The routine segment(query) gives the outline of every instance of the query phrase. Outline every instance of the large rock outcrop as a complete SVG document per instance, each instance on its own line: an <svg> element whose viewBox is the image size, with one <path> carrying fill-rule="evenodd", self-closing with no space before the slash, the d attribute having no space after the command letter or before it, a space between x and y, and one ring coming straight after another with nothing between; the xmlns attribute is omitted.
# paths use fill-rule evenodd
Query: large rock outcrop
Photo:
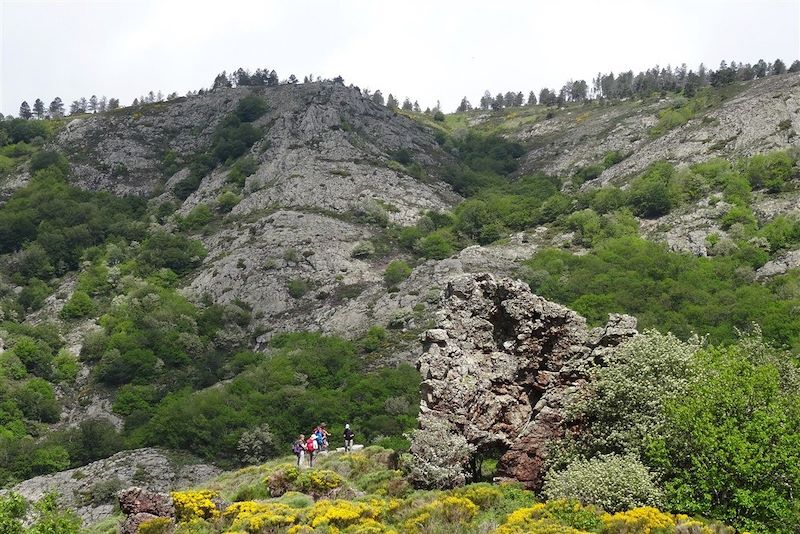
<svg viewBox="0 0 800 534"><path fill-rule="evenodd" d="M33 478L16 485L11 489L29 500L36 501L48 493L55 492L60 506L76 512L85 525L96 523L114 515L117 492L124 488L141 485L149 490L137 492L126 492L120 501L123 512L130 514L149 514L153 516L167 516L173 503L159 494L183 487L195 485L218 475L222 470L214 466L201 463L196 459L185 454L152 448L144 448L120 452L112 456L78 468ZM153 517L138 516L137 521L144 521Z"/></svg>
<svg viewBox="0 0 800 534"><path fill-rule="evenodd" d="M610 350L627 338L636 334L636 320L630 316L612 315L606 327L589 330L583 317L571 310L533 294L525 283L504 278L496 280L490 273L457 278L448 284L442 309L438 312L437 328L429 330L423 335L425 351L417 364L423 378L420 423L423 428L438 418L452 423L481 454L500 454L497 472L500 477L516 479L535 489L540 487L548 445L565 433L565 402L586 384L589 369L602 363Z"/></svg>

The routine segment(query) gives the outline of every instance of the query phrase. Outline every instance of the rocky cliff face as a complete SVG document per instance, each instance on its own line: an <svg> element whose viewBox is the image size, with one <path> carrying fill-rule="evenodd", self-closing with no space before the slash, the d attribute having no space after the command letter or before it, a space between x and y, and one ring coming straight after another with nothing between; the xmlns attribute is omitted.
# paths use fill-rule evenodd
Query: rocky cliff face
<svg viewBox="0 0 800 534"><path fill-rule="evenodd" d="M453 424L477 450L479 454L500 454L497 475L518 480L533 488L539 489L549 444L564 434L565 403L585 385L590 368L603 364L604 356L623 340L636 334L636 320L628 316L613 315L605 327L589 330L584 319L573 311L532 294L527 284L509 279L497 279L488 273L457 278L448 284L441 309L437 314L436 328L428 330L423 336L424 352L417 365L422 375L420 420L423 431L428 421L443 419Z"/></svg>

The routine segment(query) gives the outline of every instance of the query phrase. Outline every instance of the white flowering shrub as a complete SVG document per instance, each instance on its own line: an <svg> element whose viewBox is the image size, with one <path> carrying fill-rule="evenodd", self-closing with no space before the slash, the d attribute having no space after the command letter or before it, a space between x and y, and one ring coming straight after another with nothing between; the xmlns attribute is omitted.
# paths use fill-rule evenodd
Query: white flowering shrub
<svg viewBox="0 0 800 534"><path fill-rule="evenodd" d="M654 330L650 330L628 340L614 351L606 366L598 368L593 374L592 381L584 394L568 406L570 417L583 421L583 430L579 439L579 447L586 457L599 453L633 453L640 456L649 440L660 435L665 423L664 406L667 401L685 395L691 378L697 372L694 355L703 343L696 336L685 343L670 333L664 334Z"/></svg>
<svg viewBox="0 0 800 534"><path fill-rule="evenodd" d="M575 499L584 504L593 504L611 513L646 506L658 507L662 504L663 496L662 490L658 487L650 470L633 455L622 456L612 454L594 458L590 460L578 459L570 463L563 470L551 471L546 475L543 492L548 499Z"/></svg>
<svg viewBox="0 0 800 534"><path fill-rule="evenodd" d="M409 477L415 486L434 489L441 489L462 486L467 482L469 475L469 463L476 450L449 422L436 418L423 416L420 420L420 428L411 433L411 452L409 463L406 467Z"/></svg>
<svg viewBox="0 0 800 534"><path fill-rule="evenodd" d="M243 432L238 442L237 447L239 454L240 461L245 464L254 464L261 463L276 455L276 447L274 435L267 424L263 424L250 430Z"/></svg>

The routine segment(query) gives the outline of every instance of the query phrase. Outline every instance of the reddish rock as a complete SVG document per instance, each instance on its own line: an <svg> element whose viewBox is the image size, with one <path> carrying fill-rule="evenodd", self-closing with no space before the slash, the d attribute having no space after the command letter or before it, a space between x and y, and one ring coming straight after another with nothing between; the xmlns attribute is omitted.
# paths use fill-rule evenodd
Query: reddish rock
<svg viewBox="0 0 800 534"><path fill-rule="evenodd" d="M417 364L422 376L420 424L424 431L426 420L444 419L452 423L479 452L501 454L497 468L498 476L519 480L534 489L540 489L548 445L565 434L565 402L586 384L589 370L604 362L606 356L616 345L636 334L636 320L630 316L613 315L606 327L588 330L585 319L571 310L533 294L525 283L508 279L497 279L488 274L461 277L448 284L435 329L427 332L421 337L425 350Z"/></svg>
<svg viewBox="0 0 800 534"><path fill-rule="evenodd" d="M169 494L156 492L140 487L131 487L117 493L121 511L127 515L149 514L155 517L175 517L175 510L172 498Z"/></svg>

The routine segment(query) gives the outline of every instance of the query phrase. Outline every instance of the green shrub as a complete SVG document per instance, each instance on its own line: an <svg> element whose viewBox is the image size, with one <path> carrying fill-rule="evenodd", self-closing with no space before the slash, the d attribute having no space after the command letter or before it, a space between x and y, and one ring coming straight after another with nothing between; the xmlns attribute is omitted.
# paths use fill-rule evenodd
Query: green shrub
<svg viewBox="0 0 800 534"><path fill-rule="evenodd" d="M26 417L33 420L50 423L58 422L60 414L60 406L56 399L52 386L46 381L40 378L31 378L19 386L13 393L13 397L19 408Z"/></svg>
<svg viewBox="0 0 800 534"><path fill-rule="evenodd" d="M735 224L740 224L746 226L756 226L756 220L752 210L745 206L734 205L723 215L720 221L723 228L729 228Z"/></svg>
<svg viewBox="0 0 800 534"><path fill-rule="evenodd" d="M258 163L253 157L244 157L235 162L231 167L226 179L229 183L233 183L240 187L244 187L247 178L256 172L258 168Z"/></svg>
<svg viewBox="0 0 800 534"><path fill-rule="evenodd" d="M74 319L87 317L94 313L95 307L93 300L85 291L75 291L70 299L64 305L60 313L61 317L65 319Z"/></svg>
<svg viewBox="0 0 800 534"><path fill-rule="evenodd" d="M654 164L642 175L633 180L627 192L627 203L635 214L643 217L652 218L667 214L679 202L679 193L674 186L672 179L674 175L674 168L668 163L659 162Z"/></svg>
<svg viewBox="0 0 800 534"><path fill-rule="evenodd" d="M603 240L586 255L576 256L562 250L549 249L540 251L527 264L528 270L523 276L536 293L571 307L586 317L594 324L604 324L608 313L621 312L634 314L642 327L670 331L685 339L695 332L708 335L711 342L732 341L736 339L736 329L747 329L754 322L761 324L768 339L791 345L798 341L800 334L800 318L795 318L790 310L800 302L795 293L780 289L784 283L780 277L766 285L742 279L742 265L756 268L767 259L767 253L758 247L743 245L731 256L704 258L669 251L665 246L631 236Z"/></svg>
<svg viewBox="0 0 800 534"><path fill-rule="evenodd" d="M63 155L55 151L47 150L43 150L32 154L30 161L30 171L32 174L38 171L52 166L57 168L65 175L69 173L69 163Z"/></svg>
<svg viewBox="0 0 800 534"><path fill-rule="evenodd" d="M292 278L287 283L287 288L289 295L293 298L297 299L301 298L311 290L312 286L310 282L304 279L300 278Z"/></svg>
<svg viewBox="0 0 800 534"><path fill-rule="evenodd" d="M177 222L179 229L186 231L196 231L203 228L214 219L214 215L208 205L202 203L195 206L184 218L179 218Z"/></svg>
<svg viewBox="0 0 800 534"><path fill-rule="evenodd" d="M250 94L241 99L238 103L234 113L239 120L243 122L253 122L265 114L269 109L266 101L264 98L257 95Z"/></svg>
<svg viewBox="0 0 800 534"><path fill-rule="evenodd" d="M79 370L79 365L75 356L66 349L61 349L53 360L53 378L56 380L67 383L71 383L75 381Z"/></svg>
<svg viewBox="0 0 800 534"><path fill-rule="evenodd" d="M224 213L228 213L241 201L241 197L230 191L226 191L218 196L217 201L220 210Z"/></svg>
<svg viewBox="0 0 800 534"><path fill-rule="evenodd" d="M403 260L393 260L386 268L384 275L384 280L389 287L395 286L410 276L412 271L411 267Z"/></svg>
<svg viewBox="0 0 800 534"><path fill-rule="evenodd" d="M775 192L782 190L786 182L791 178L792 174L793 160L786 151L778 151L767 154L761 154L752 156L746 163L745 171L750 184L755 188L766 188L770 191Z"/></svg>
<svg viewBox="0 0 800 534"><path fill-rule="evenodd" d="M690 376L689 395L676 397L666 407L666 435L649 448L649 462L662 472L669 505L676 509L728 522L741 529L762 532L789 533L800 523L800 514L795 495L800 485L800 395L800 370L789 355L766 346L756 334L728 347L711 347L697 353L699 371Z"/></svg>
<svg viewBox="0 0 800 534"><path fill-rule="evenodd" d="M601 165L605 170L616 164L624 160L626 156L618 150L613 150L615 151L610 151L605 154L602 160Z"/></svg>

